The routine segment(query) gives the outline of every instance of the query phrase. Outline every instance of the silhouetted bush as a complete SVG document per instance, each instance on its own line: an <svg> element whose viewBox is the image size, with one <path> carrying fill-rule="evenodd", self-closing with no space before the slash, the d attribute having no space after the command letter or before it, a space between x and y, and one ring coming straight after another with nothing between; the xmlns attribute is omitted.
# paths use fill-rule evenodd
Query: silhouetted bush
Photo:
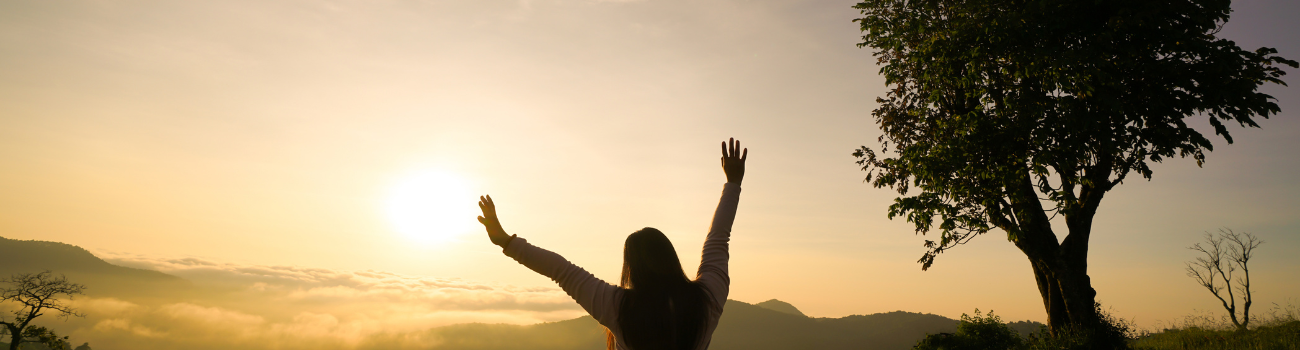
<svg viewBox="0 0 1300 350"><path fill-rule="evenodd" d="M963 314L956 333L946 333L932 334L921 340L913 349L918 350L956 350L979 349L1042 350L1061 350L1130 349L1129 343L1133 333L1130 325L1102 310L1099 304L1094 304L1100 323L1091 329L1061 329L1054 338L1045 327L1038 331L1023 338L991 311L983 317L977 308L974 316Z"/></svg>
<svg viewBox="0 0 1300 350"><path fill-rule="evenodd" d="M977 308L973 316L963 314L956 333L943 333L928 335L919 342L913 349L920 350L939 350L1020 349L1024 348L1024 340L1012 329L991 311L984 317Z"/></svg>
<svg viewBox="0 0 1300 350"><path fill-rule="evenodd" d="M1100 303L1096 303L1094 306L1099 322L1090 329L1067 328L1058 330L1056 337L1051 336L1046 329L1030 336L1027 342L1027 349L1038 350L1091 350L1130 349L1130 342L1134 337L1134 332L1131 325L1121 319L1116 318L1102 309Z"/></svg>

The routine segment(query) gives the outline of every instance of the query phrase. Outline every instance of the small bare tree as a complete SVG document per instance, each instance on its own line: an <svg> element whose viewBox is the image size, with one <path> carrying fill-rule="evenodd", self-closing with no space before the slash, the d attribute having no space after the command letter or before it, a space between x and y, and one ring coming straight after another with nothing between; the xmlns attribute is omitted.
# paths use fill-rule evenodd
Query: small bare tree
<svg viewBox="0 0 1300 350"><path fill-rule="evenodd" d="M66 277L61 275L56 278L49 270L37 273L18 273L2 281L10 285L0 290L0 303L14 303L18 305L12 310L13 318L0 316L0 323L10 336L9 350L18 350L21 343L26 341L27 336L39 336L49 333L49 337L55 337L52 332L41 332L44 328L29 325L33 320L49 312L56 312L64 318L71 316L81 317L85 316L66 303L77 295L81 295L86 287L80 284L69 282Z"/></svg>
<svg viewBox="0 0 1300 350"><path fill-rule="evenodd" d="M1246 330L1250 320L1249 310L1252 304L1252 297L1248 262L1252 258L1254 249L1264 242L1249 232L1237 232L1223 227L1217 234L1206 232L1204 244L1198 243L1188 248L1204 255L1186 263L1187 274L1212 293L1221 303L1226 310L1233 325L1239 330ZM1239 292L1242 301L1241 318L1237 318L1237 297L1234 292ZM1234 276L1237 271L1241 272Z"/></svg>

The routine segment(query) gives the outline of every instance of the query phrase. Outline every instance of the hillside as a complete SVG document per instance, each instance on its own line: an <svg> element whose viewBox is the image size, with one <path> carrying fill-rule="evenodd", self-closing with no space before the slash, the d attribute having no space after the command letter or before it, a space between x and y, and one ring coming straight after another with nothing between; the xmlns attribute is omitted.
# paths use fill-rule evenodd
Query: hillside
<svg viewBox="0 0 1300 350"><path fill-rule="evenodd" d="M804 314L791 304L775 299L771 299L766 301L754 304L756 306L775 311L800 316L806 316Z"/></svg>
<svg viewBox="0 0 1300 350"><path fill-rule="evenodd" d="M856 315L839 318L814 318L777 311L729 299L724 315L714 336L711 348L719 350L742 349L908 349L928 333L951 332L956 330L956 321L942 316L899 311L867 315Z"/></svg>
<svg viewBox="0 0 1300 350"><path fill-rule="evenodd" d="M857 315L838 318L813 318L770 309L764 306L783 304L782 309L795 309L792 305L776 300L770 300L759 305L730 300L725 306L726 310L714 335L710 349L720 350L743 349L753 350L800 349L864 349L897 350L908 349L928 333L951 332L956 330L957 321L942 316L899 311L867 315ZM589 315L576 319L528 326L477 324L466 324L435 328L427 331L442 342L438 350L499 350L523 348L557 350L595 350L604 349L603 329ZM1021 324L1037 327L1042 324L1021 322Z"/></svg>
<svg viewBox="0 0 1300 350"><path fill-rule="evenodd" d="M216 291L213 284L196 280L196 284L161 272L113 265L76 246L53 242L0 239L0 275L48 270L67 275L71 281L88 285L87 295L143 300L141 310L156 306L162 312L152 316L141 314L133 315L133 327L151 325L161 332L183 326L175 317L178 311L199 311L204 315L225 315L235 320L257 320L296 317L305 311L327 312L323 304L310 300L270 299L263 299L239 289ZM942 316L899 311L834 318L809 318L791 304L774 299L755 304L729 300L709 348L714 350L839 349L865 349L898 350L908 349L927 334L955 331L957 321ZM604 329L588 316L563 321L530 325L484 324L458 324L419 331L375 334L355 345L359 349L386 349L409 348L410 339L437 339L434 349L453 350L537 349L548 350L604 350ZM90 341L97 344L139 344L132 348L173 348L150 337L119 338L109 337L75 337L74 341ZM118 315L96 314L79 326L70 324L59 330L76 334L76 328L98 332L101 320ZM207 327L219 325L204 317L201 328L177 328L177 335L195 333L197 337ZM1011 327L1024 334L1042 326L1035 322L1014 322ZM266 308L268 300L285 307L278 316ZM334 306L363 307L362 301L350 301ZM262 314L240 314L259 310Z"/></svg>
<svg viewBox="0 0 1300 350"><path fill-rule="evenodd" d="M83 248L63 243L31 240L16 240L0 237L0 278L7 278L16 273L31 273L46 270L65 275L73 282L88 286L85 294L95 296L109 296L132 299L157 296L163 293L170 293L187 286L187 282L181 278L160 272L113 265L95 256Z"/></svg>

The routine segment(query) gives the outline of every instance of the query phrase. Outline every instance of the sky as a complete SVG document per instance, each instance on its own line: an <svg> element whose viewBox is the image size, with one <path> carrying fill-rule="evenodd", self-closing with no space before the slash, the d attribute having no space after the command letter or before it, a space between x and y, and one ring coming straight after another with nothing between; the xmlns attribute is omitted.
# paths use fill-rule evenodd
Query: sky
<svg viewBox="0 0 1300 350"><path fill-rule="evenodd" d="M949 316L992 309L1008 320L1046 320L1027 260L997 231L943 254L929 271L920 271L923 240L907 222L885 217L896 192L867 185L850 152L881 135L869 114L886 88L869 49L860 49L852 1L775 0L249 1L9 1L0 8L0 237L62 242L80 246L116 263L183 273L185 269L158 262L196 259L218 265L382 272L412 278L500 286L502 291L544 290L554 303L554 284L502 255L474 223L476 195L492 194L506 230L563 256L609 282L617 280L625 235L650 225L671 237L685 266L694 266L723 183L718 143L734 136L751 152L731 245L731 298L752 303L775 298L789 302L810 316L833 317L900 310ZM1300 303L1300 255L1300 187L1299 94L1293 87L1265 86L1283 110L1256 129L1232 128L1235 145L1218 139L1203 168L1184 158L1155 165L1153 181L1130 180L1106 196L1095 221L1089 263L1099 301L1114 313L1143 327L1157 327L1199 312L1217 312L1217 301L1183 273L1184 263L1196 255L1185 248L1221 227L1254 233L1265 241L1251 265L1257 310ZM1233 17L1220 34L1246 48L1277 47L1282 57L1300 59L1298 3L1281 0L1236 1ZM427 208L393 198L407 188L428 189L438 220L422 234L394 222L395 211ZM555 310L519 316L453 316L411 327L469 321L524 323L574 318L581 310L560 298ZM421 308L438 309L437 302L414 300Z"/></svg>

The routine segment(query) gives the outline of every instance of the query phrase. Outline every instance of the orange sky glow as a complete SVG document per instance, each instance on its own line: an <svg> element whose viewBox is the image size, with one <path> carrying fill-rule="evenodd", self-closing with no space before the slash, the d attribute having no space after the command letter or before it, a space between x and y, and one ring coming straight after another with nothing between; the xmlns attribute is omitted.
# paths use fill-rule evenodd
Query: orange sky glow
<svg viewBox="0 0 1300 350"><path fill-rule="evenodd" d="M869 50L859 48L853 1L664 1L528 0L514 1L45 1L0 3L0 237L54 241L81 246L113 262L185 273L177 259L199 259L221 266L279 266L392 273L418 280L491 285L520 293L554 284L502 255L474 220L478 194L492 194L507 231L560 254L608 281L617 281L624 237L642 226L658 227L672 239L685 266L694 266L725 178L719 166L718 142L735 136L751 151L731 247L732 299L751 302L780 298L814 317L833 317L901 310L949 316L992 308L1007 320L1046 320L1027 260L998 230L940 256L930 271L920 271L922 240L905 221L885 218L896 192L867 185L850 152L880 135L869 114L886 89ZM1121 317L1151 328L1202 311L1217 311L1217 302L1182 272L1203 232L1226 226L1264 238L1255 267L1256 305L1299 303L1300 245L1300 157L1296 157L1300 94L1293 88L1267 86L1283 110L1259 129L1233 130L1236 145L1218 140L1203 169L1184 158L1157 164L1153 181L1130 180L1107 197L1098 214L1090 254L1090 273L1100 301ZM1300 58L1300 43L1276 33L1300 32L1275 6L1297 6L1276 1L1244 1L1222 33L1245 47L1277 46L1284 58ZM430 317L444 299L409 301L427 313L394 314L383 321L413 328L461 322L542 322L576 317L581 311L551 291L527 297L561 306L503 314L446 313ZM195 304L148 312L215 312L212 305ZM102 301L89 309L124 313L129 307ZM429 193L430 203L403 197L406 192ZM445 300L494 296L447 294ZM419 209L454 215L420 217Z"/></svg>

